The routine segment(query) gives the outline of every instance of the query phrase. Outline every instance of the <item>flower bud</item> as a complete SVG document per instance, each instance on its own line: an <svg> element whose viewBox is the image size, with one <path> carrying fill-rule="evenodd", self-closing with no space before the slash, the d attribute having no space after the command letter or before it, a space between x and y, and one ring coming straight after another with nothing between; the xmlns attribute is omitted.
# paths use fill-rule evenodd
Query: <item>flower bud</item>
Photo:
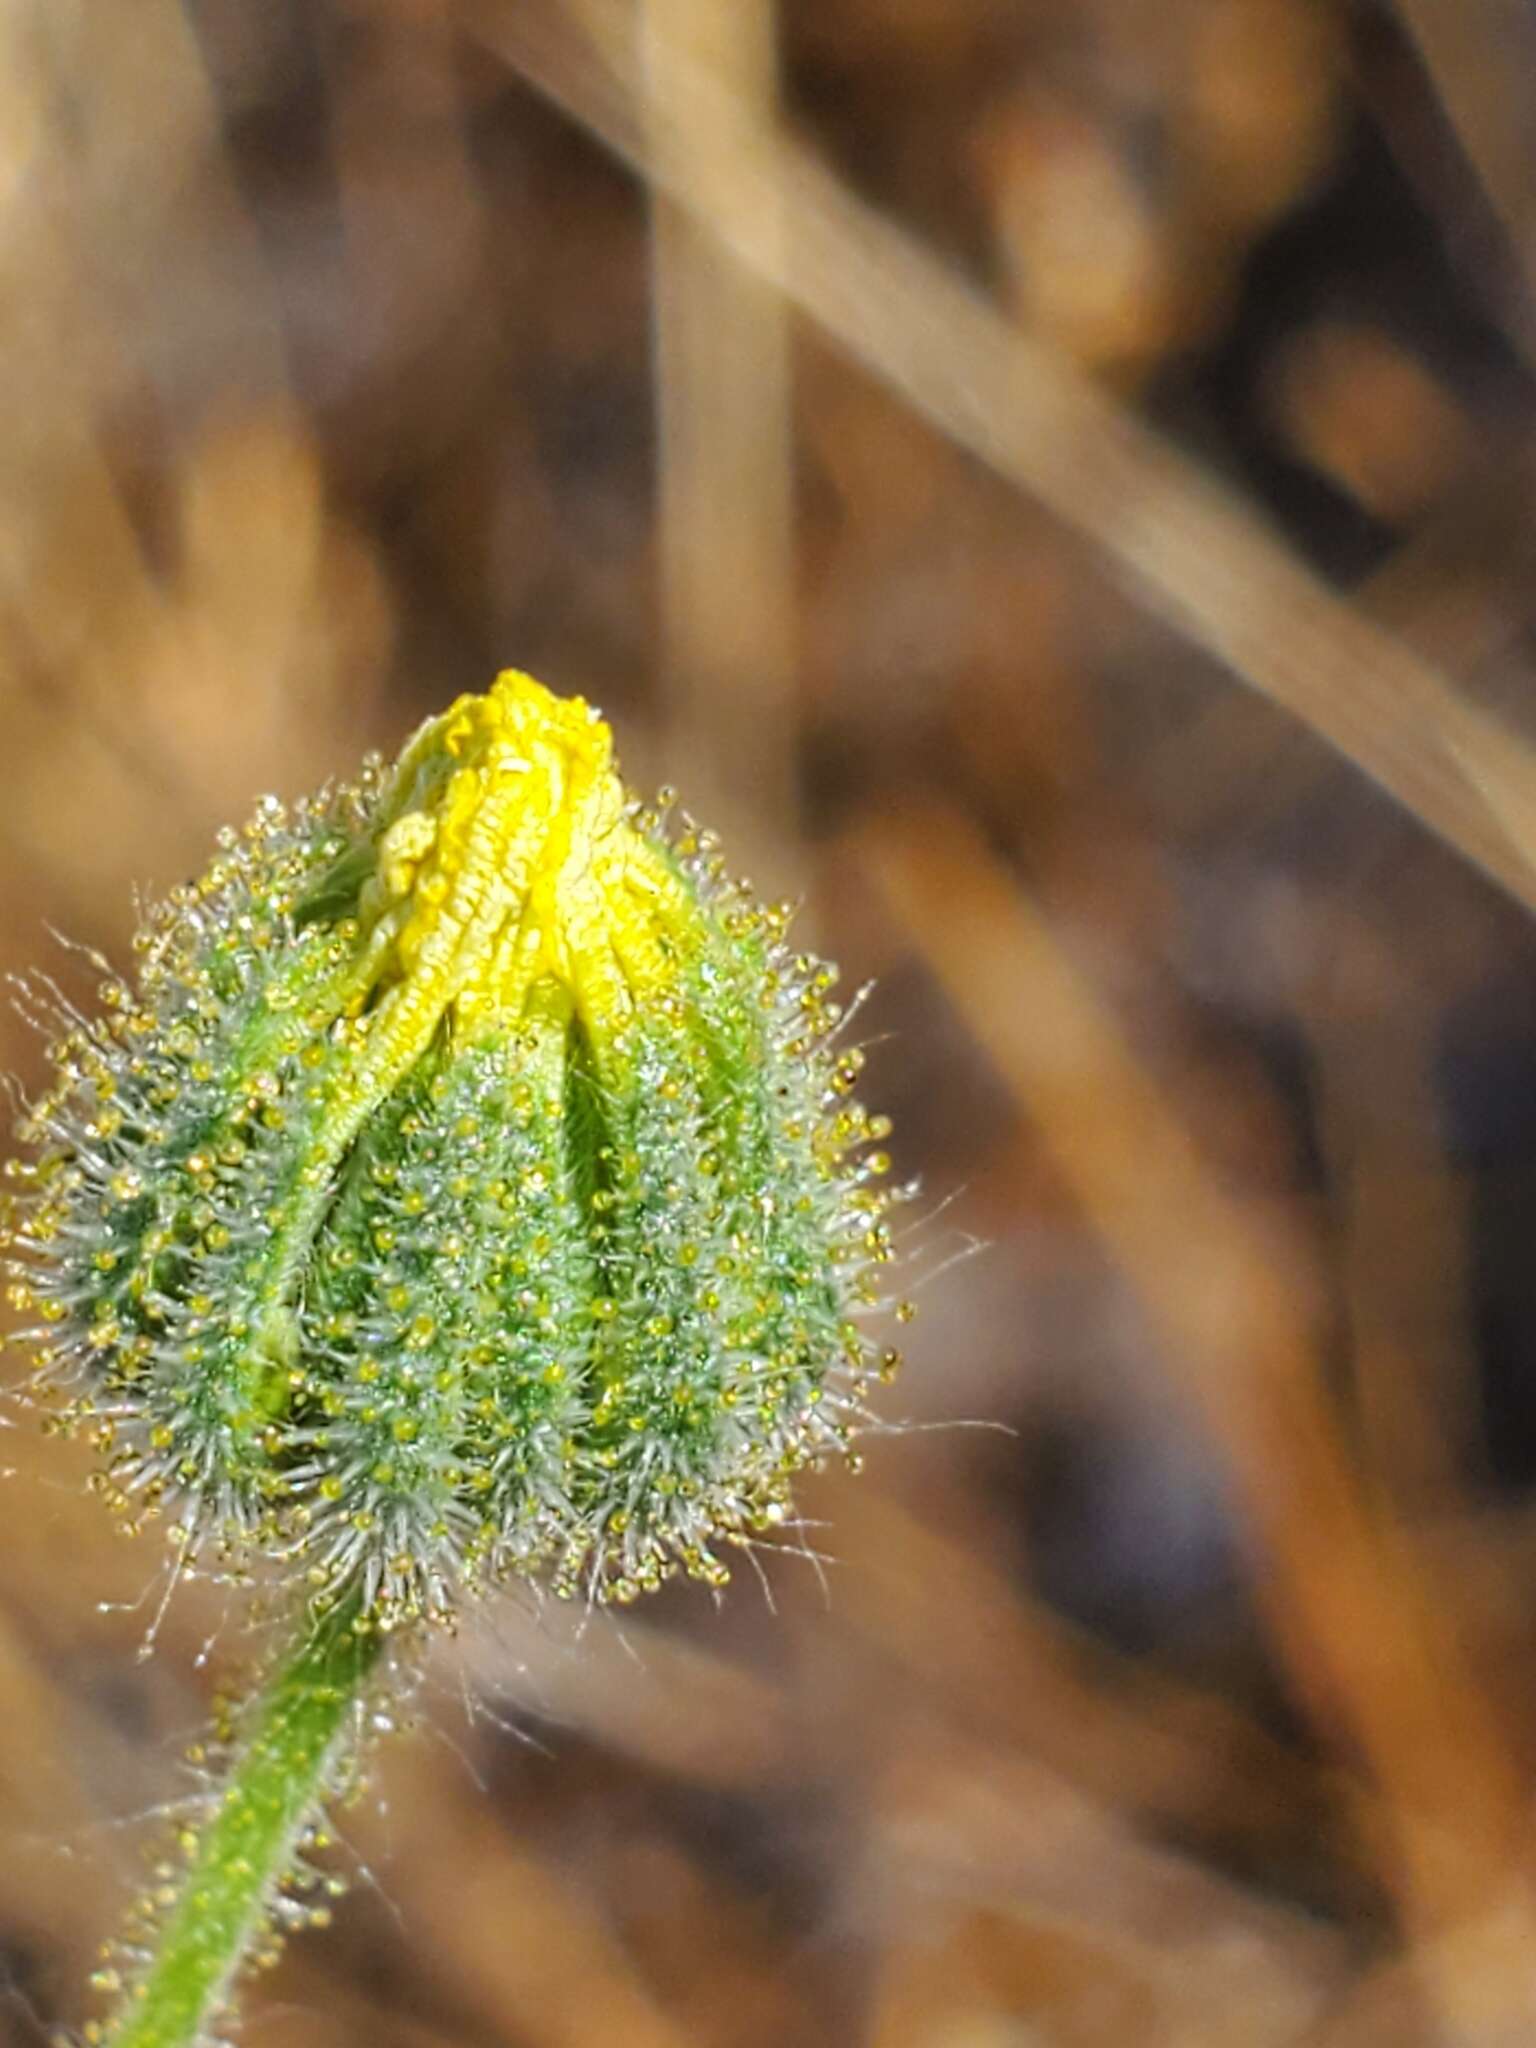
<svg viewBox="0 0 1536 2048"><path fill-rule="evenodd" d="M328 1599L355 1594L379 1625L452 1614L465 1590L516 1573L592 1598L630 1598L678 1569L718 1581L718 1550L782 1519L793 1471L848 1444L869 1376L895 1363L861 1332L891 1256L881 1121L852 1099L860 1055L835 1049L834 970L786 945L786 916L726 877L710 836L627 801L613 766L609 730L587 706L512 673L423 726L396 764L288 808L267 798L243 832L225 832L209 871L148 914L135 985L108 982L99 1019L64 1016L52 1087L22 1121L31 1160L10 1165L11 1288L63 1426L87 1429L103 1451L102 1489L128 1523L168 1512L189 1560L274 1556Z"/></svg>

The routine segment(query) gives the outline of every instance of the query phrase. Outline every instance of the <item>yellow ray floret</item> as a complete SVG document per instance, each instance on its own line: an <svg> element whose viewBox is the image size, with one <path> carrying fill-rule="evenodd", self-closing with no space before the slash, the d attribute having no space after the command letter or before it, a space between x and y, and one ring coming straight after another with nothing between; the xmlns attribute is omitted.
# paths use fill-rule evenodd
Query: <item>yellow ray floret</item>
<svg viewBox="0 0 1536 2048"><path fill-rule="evenodd" d="M391 1069L414 1058L446 1012L469 1026L489 1016L515 1024L539 983L551 980L566 990L595 1039L609 1039L648 992L669 978L699 913L670 870L628 822L608 727L584 700L557 698L528 676L507 671L485 695L465 696L420 732L401 759L378 845L378 866L359 903L368 945L368 995L384 991L372 1034L374 1059Z"/></svg>

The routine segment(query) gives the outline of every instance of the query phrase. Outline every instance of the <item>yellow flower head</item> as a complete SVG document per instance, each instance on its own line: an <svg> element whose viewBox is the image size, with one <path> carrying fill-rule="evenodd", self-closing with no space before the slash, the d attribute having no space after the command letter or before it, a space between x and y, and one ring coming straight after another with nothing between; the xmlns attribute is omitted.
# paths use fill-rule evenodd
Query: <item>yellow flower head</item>
<svg viewBox="0 0 1536 2048"><path fill-rule="evenodd" d="M107 1451L106 1491L129 1519L169 1511L189 1556L254 1544L289 1562L329 1597L356 1590L379 1622L452 1613L463 1587L511 1571L546 1574L560 1590L626 1598L678 1568L718 1577L717 1548L780 1518L793 1469L849 1442L870 1371L892 1365L861 1333L890 1257L882 1123L852 1100L858 1053L834 1051L833 970L785 946L786 917L729 880L709 838L625 798L606 726L590 708L510 673L423 726L394 767L287 809L272 800L146 922L136 985L110 984L99 1021L68 1024L55 1049L56 1083L22 1127L35 1156L12 1166L12 1297L37 1313L31 1336L67 1423L87 1422Z"/></svg>

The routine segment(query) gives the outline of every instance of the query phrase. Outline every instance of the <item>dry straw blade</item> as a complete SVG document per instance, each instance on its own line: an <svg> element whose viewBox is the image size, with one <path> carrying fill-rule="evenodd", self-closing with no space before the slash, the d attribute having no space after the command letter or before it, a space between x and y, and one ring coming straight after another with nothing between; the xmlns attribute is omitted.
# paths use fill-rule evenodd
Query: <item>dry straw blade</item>
<svg viewBox="0 0 1536 2048"><path fill-rule="evenodd" d="M1511 809L1530 807L1536 772L1529 750L1465 702L1438 674L1310 573L1239 499L991 306L985 297L865 203L675 41L658 72L653 24L651 76L665 78L666 120L646 95L630 13L606 0L569 0L567 28L543 11L468 0L458 18L713 233L740 263L769 280L852 357L971 454L1034 497L1129 575L1152 610L1215 656L1238 678L1295 716L1389 792L1424 825L1524 903L1536 905L1536 866L1507 823ZM710 137L707 157L691 138Z"/></svg>
<svg viewBox="0 0 1536 2048"><path fill-rule="evenodd" d="M656 395L660 443L658 512L665 699L680 773L685 756L699 808L727 807L760 832L784 832L794 816L795 670L791 374L788 308L770 281L722 256L716 240L690 210L659 189L652 197L650 229ZM709 49L759 119L769 120L776 90L773 11L759 0L720 9L712 0L651 0L641 21L647 115L654 118L657 145L671 130L671 68L678 55ZM697 156L697 179L707 180L718 154L718 138L694 132L677 138Z"/></svg>
<svg viewBox="0 0 1536 2048"><path fill-rule="evenodd" d="M1134 1284L1159 1329L1168 1371L1228 1463L1258 1552L1264 1598L1315 1714L1357 1743L1386 1799L1387 1825L1373 1843L1410 1930L1419 1939L1442 2013L1457 2026L1490 1995L1505 2000L1504 2018L1536 2022L1520 1958L1536 1935L1526 1877L1530 1846L1517 1760L1457 1642L1448 1592L1353 1467L1319 1377L1319 1351L1296 1247L1268 1234L1212 1178L1177 1114L1049 923L958 813L936 808L868 834L863 854L933 972L1033 1123L1087 1219Z"/></svg>

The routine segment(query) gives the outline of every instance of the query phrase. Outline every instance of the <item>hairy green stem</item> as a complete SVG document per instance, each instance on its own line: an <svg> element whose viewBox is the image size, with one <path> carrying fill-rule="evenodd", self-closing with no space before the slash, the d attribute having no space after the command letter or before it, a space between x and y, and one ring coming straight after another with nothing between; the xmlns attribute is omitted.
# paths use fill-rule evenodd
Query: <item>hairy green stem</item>
<svg viewBox="0 0 1536 2048"><path fill-rule="evenodd" d="M130 1988L122 2010L105 2034L112 2048L187 2048L198 2040L252 1943L264 1932L271 1898L289 1870L301 1835L324 1788L326 1770L344 1736L350 1713L386 1639L377 1631L356 1632L356 1604L349 1603L307 1628L296 1653L279 1668L257 1706L251 1730L193 1850L181 1886L147 1967Z"/></svg>

